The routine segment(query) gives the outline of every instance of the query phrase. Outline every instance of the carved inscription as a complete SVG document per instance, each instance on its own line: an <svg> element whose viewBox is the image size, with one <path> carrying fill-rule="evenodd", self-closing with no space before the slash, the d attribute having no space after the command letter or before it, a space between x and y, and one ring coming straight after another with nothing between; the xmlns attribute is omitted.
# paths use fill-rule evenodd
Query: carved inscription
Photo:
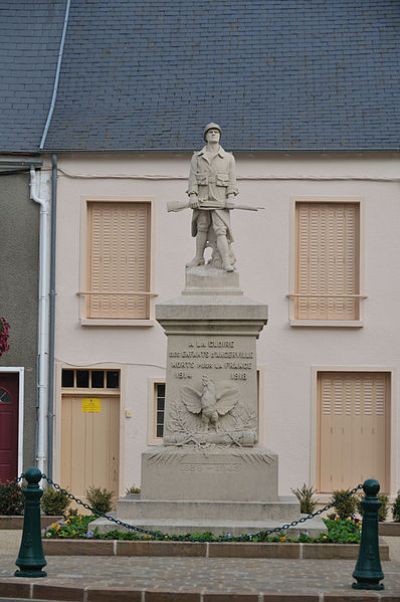
<svg viewBox="0 0 400 602"><path fill-rule="evenodd" d="M222 370L229 371L230 379L236 381L247 381L249 371L253 370L254 362L254 352L237 349L238 346L235 340L211 339L207 340L197 339L191 339L186 346L178 351L170 351L168 355L169 357L170 366L174 371L173 373L174 377L180 380L188 380L192 379L192 371Z"/></svg>
<svg viewBox="0 0 400 602"><path fill-rule="evenodd" d="M181 471L185 472L210 473L215 473L238 472L240 469L240 463L230 464L223 464L219 463L211 464L185 463L181 465Z"/></svg>

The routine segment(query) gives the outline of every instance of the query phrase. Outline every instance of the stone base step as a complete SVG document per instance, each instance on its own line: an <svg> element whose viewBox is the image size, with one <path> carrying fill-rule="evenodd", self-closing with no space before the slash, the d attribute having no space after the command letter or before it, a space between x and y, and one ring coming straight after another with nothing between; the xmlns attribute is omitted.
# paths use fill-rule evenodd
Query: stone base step
<svg viewBox="0 0 400 602"><path fill-rule="evenodd" d="M280 528L284 523L291 522L291 519L278 521L268 520L253 521L249 520L235 521L237 520L185 519L176 520L168 519L129 519L118 517L119 519L130 525L153 531L160 531L167 534L180 534L210 532L216 535L220 535L228 533L234 536L257 532L262 530ZM310 536L315 537L327 530L321 518L314 518L289 529L284 531L292 536L296 536L303 532L307 532ZM100 532L107 532L116 529L127 530L104 518L100 518L90 524L94 527L97 527Z"/></svg>
<svg viewBox="0 0 400 602"><path fill-rule="evenodd" d="M228 519L233 522L244 521L281 521L285 522L297 519L300 515L298 502L291 498L282 498L278 501L270 502L252 502L198 501L152 500L121 498L117 504L117 516L122 519L141 519L146 520L171 519L177 521L187 520L192 521L224 521Z"/></svg>

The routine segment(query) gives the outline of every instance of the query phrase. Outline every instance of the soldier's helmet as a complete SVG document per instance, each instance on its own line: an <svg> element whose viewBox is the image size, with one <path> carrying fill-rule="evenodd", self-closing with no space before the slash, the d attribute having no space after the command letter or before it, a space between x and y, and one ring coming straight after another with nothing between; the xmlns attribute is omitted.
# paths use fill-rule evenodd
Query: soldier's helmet
<svg viewBox="0 0 400 602"><path fill-rule="evenodd" d="M222 131L220 126L216 123L210 122L205 127L203 131L203 137L205 141L207 132L211 129L217 129L222 135Z"/></svg>

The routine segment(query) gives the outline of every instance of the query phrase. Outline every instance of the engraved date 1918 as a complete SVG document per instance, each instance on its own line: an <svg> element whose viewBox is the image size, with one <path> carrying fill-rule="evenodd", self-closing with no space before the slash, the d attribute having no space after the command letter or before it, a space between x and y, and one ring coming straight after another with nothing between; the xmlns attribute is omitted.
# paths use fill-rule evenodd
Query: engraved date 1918
<svg viewBox="0 0 400 602"><path fill-rule="evenodd" d="M232 373L231 374L231 379L234 380L243 380L243 381L247 380L247 374L244 372L234 372Z"/></svg>

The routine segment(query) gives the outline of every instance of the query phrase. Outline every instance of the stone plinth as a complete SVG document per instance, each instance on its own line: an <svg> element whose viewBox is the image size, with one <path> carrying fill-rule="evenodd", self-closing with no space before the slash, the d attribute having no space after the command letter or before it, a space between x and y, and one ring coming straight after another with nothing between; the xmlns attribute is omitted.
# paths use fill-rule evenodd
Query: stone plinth
<svg viewBox="0 0 400 602"><path fill-rule="evenodd" d="M200 266L186 271L186 286L181 296L156 306L156 318L163 328L168 339L167 352L166 397L163 446L145 450L142 455L142 491L140 500L123 499L118 502L117 514L120 518L154 527L162 525L165 531L188 529L243 531L256 530L277 521L292 521L300 515L299 504L294 497L280 499L278 495L278 456L272 452L257 446L258 418L256 341L268 318L268 307L244 296L239 286L239 275L235 272L230 273L208 266Z"/></svg>
<svg viewBox="0 0 400 602"><path fill-rule="evenodd" d="M168 336L166 404L164 426L164 445L204 447L217 446L242 448L255 446L257 439L257 399L256 340L268 317L268 307L244 297L239 287L238 275L203 266L186 271L186 288L180 297L156 306L156 317Z"/></svg>
<svg viewBox="0 0 400 602"><path fill-rule="evenodd" d="M158 451L148 450L142 456L142 498L148 500L159 500L161 491L163 500L195 501L204 500L211 501L274 502L278 501L278 456L260 448L243 449L239 448L195 449L191 446L180 448L162 448Z"/></svg>

